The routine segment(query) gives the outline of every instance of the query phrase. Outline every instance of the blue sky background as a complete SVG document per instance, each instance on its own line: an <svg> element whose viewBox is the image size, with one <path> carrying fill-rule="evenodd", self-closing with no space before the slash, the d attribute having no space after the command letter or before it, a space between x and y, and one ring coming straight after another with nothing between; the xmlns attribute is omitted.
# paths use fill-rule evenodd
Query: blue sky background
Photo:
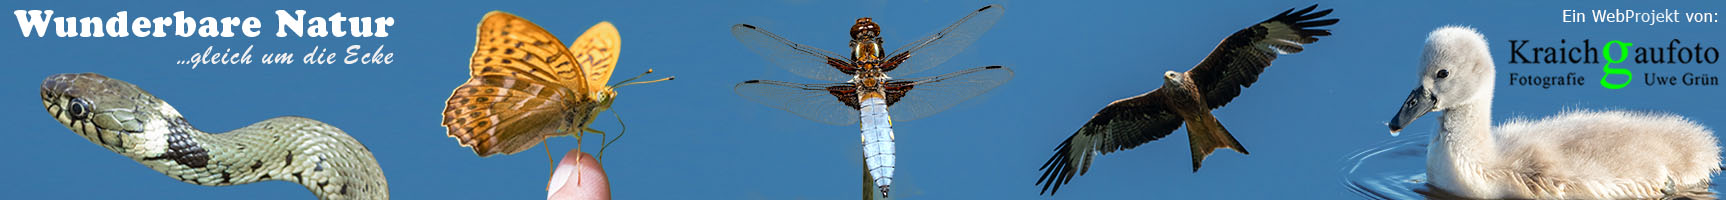
<svg viewBox="0 0 1726 200"><path fill-rule="evenodd" d="M1302 53L1278 58L1255 86L1215 114L1254 155L1222 151L1210 157L1200 173L1190 173L1184 130L1163 140L1099 158L1087 176L1077 177L1055 197L1038 196L1037 171L1056 146L1106 103L1157 88L1164 70L1185 70L1202 58L1224 36L1284 10L1312 5L1309 1L1224 2L1220 1L1151 2L1147 1L744 1L558 1L536 2L478 1L398 2L306 1L260 2L143 2L3 1L0 10L53 9L60 16L110 16L123 9L133 16L165 16L184 10L190 16L259 17L266 33L257 38L23 38L10 25L0 27L5 72L0 78L0 118L8 126L0 152L11 152L0 163L0 196L19 199L237 199L310 199L304 188L284 181L215 188L180 183L80 138L46 115L37 98L41 79L55 73L96 72L137 84L172 104L203 131L222 132L276 116L299 114L341 127L375 152L397 199L542 199L548 168L540 150L481 159L446 136L439 122L445 98L465 79L477 21L489 10L506 10L528 18L567 40L599 21L612 21L621 29L626 47L616 75L619 79L652 68L676 81L622 88L615 108L631 126L628 135L609 150L605 162L616 196L625 199L846 199L858 197L861 162L857 127L822 124L736 96L730 88L739 81L761 79L815 83L774 66L737 42L728 32L730 24L751 23L798 42L843 53L849 24L857 17L875 17L892 48L926 35L991 2L1006 5L1006 17L967 50L920 77L985 65L1005 65L1017 72L1012 82L930 118L895 123L899 155L895 195L904 199L1139 199L1146 198L1333 199L1357 197L1343 188L1340 169L1347 154L1391 138L1384 125L1412 87L1421 44L1429 31L1444 25L1471 25L1487 35L1496 62L1505 63L1510 39L1526 39L1536 46L1554 46L1557 40L1625 40L1649 47L1677 37L1687 44L1726 47L1722 23L1560 23L1560 9L1669 9L1726 12L1720 1L1430 2L1322 1L1322 8L1336 8L1334 32ZM1636 85L1618 91L1595 87L1505 87L1501 79L1493 116L1500 121L1515 116L1544 116L1568 108L1615 108L1674 112L1715 127L1726 126L1721 87L1652 87ZM394 65L204 65L195 69L174 63L208 47L239 48L255 44L254 54L286 51L302 55L314 45L338 49L353 44L395 52ZM310 15L389 16L397 19L388 38L273 38L276 9L306 9ZM1599 65L1499 65L1500 79L1511 72L1557 74L1574 71L1596 82ZM1626 65L1636 72L1691 72L1726 75L1726 64L1656 65ZM549 140L558 153L576 147L573 137ZM1432 132L1436 120L1428 118L1411 125L1410 132ZM616 121L608 117L593 123L600 130L618 130Z"/></svg>

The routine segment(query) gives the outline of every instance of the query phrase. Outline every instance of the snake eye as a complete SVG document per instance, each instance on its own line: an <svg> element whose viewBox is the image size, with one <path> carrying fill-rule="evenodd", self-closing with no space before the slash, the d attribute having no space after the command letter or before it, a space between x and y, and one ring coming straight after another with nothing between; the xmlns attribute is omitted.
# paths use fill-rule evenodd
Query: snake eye
<svg viewBox="0 0 1726 200"><path fill-rule="evenodd" d="M66 111L69 116L74 119L87 119L89 112L89 104L86 100L79 98L70 99L70 105L67 106Z"/></svg>

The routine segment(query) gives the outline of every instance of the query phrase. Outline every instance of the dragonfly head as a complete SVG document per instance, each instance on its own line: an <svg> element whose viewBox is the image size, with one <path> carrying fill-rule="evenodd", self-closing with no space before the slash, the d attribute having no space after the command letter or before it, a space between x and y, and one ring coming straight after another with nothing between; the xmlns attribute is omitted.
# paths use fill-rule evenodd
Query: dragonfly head
<svg viewBox="0 0 1726 200"><path fill-rule="evenodd" d="M885 54L884 50L881 46L882 41L879 35L880 29L876 23L872 22L871 18L864 17L857 20L855 25L849 30L852 38L850 45L852 48L853 58L858 61L873 60L878 59Z"/></svg>

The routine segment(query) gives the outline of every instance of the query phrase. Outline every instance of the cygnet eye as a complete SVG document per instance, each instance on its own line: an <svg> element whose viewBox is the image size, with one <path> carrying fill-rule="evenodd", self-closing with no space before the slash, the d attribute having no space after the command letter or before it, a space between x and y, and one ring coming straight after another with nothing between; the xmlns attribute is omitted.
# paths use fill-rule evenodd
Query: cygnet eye
<svg viewBox="0 0 1726 200"><path fill-rule="evenodd" d="M1448 70L1442 69L1436 74L1436 77L1441 79L1444 78L1448 77Z"/></svg>

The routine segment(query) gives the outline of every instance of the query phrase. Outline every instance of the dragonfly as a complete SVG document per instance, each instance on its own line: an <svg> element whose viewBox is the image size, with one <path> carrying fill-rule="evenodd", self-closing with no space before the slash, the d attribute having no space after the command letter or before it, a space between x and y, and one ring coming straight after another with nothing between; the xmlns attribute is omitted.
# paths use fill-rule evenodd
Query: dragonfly
<svg viewBox="0 0 1726 200"><path fill-rule="evenodd" d="M479 23L477 39L470 63L470 79L452 91L444 110L442 124L447 128L449 137L456 138L461 146L469 147L480 157L521 152L553 136L571 135L578 139L578 150L584 133L605 133L589 127L599 113L609 109L615 100L617 87L672 80L674 76L646 81L630 82L652 72L651 68L640 75L606 86L621 53L621 39L617 28L609 22L599 22L577 38L567 47L557 38L539 26L521 17L501 11L491 11ZM603 158L603 149L611 143L605 142L598 158Z"/></svg>
<svg viewBox="0 0 1726 200"><path fill-rule="evenodd" d="M732 26L732 34L750 49L778 66L801 76L837 83L807 84L767 80L750 80L737 84L734 89L740 95L753 101L790 112L810 120L836 125L860 124L866 173L884 197L888 196L895 166L894 133L891 127L892 120L905 121L927 117L994 88L1012 79L1012 70L1002 66L984 66L928 77L899 79L895 77L927 70L944 62L975 41L1002 17L1005 9L1000 5L987 5L933 34L914 41L890 52L884 50L880 26L867 17L857 19L850 31L850 56L843 56L814 47L795 43L754 25L740 24Z"/></svg>

